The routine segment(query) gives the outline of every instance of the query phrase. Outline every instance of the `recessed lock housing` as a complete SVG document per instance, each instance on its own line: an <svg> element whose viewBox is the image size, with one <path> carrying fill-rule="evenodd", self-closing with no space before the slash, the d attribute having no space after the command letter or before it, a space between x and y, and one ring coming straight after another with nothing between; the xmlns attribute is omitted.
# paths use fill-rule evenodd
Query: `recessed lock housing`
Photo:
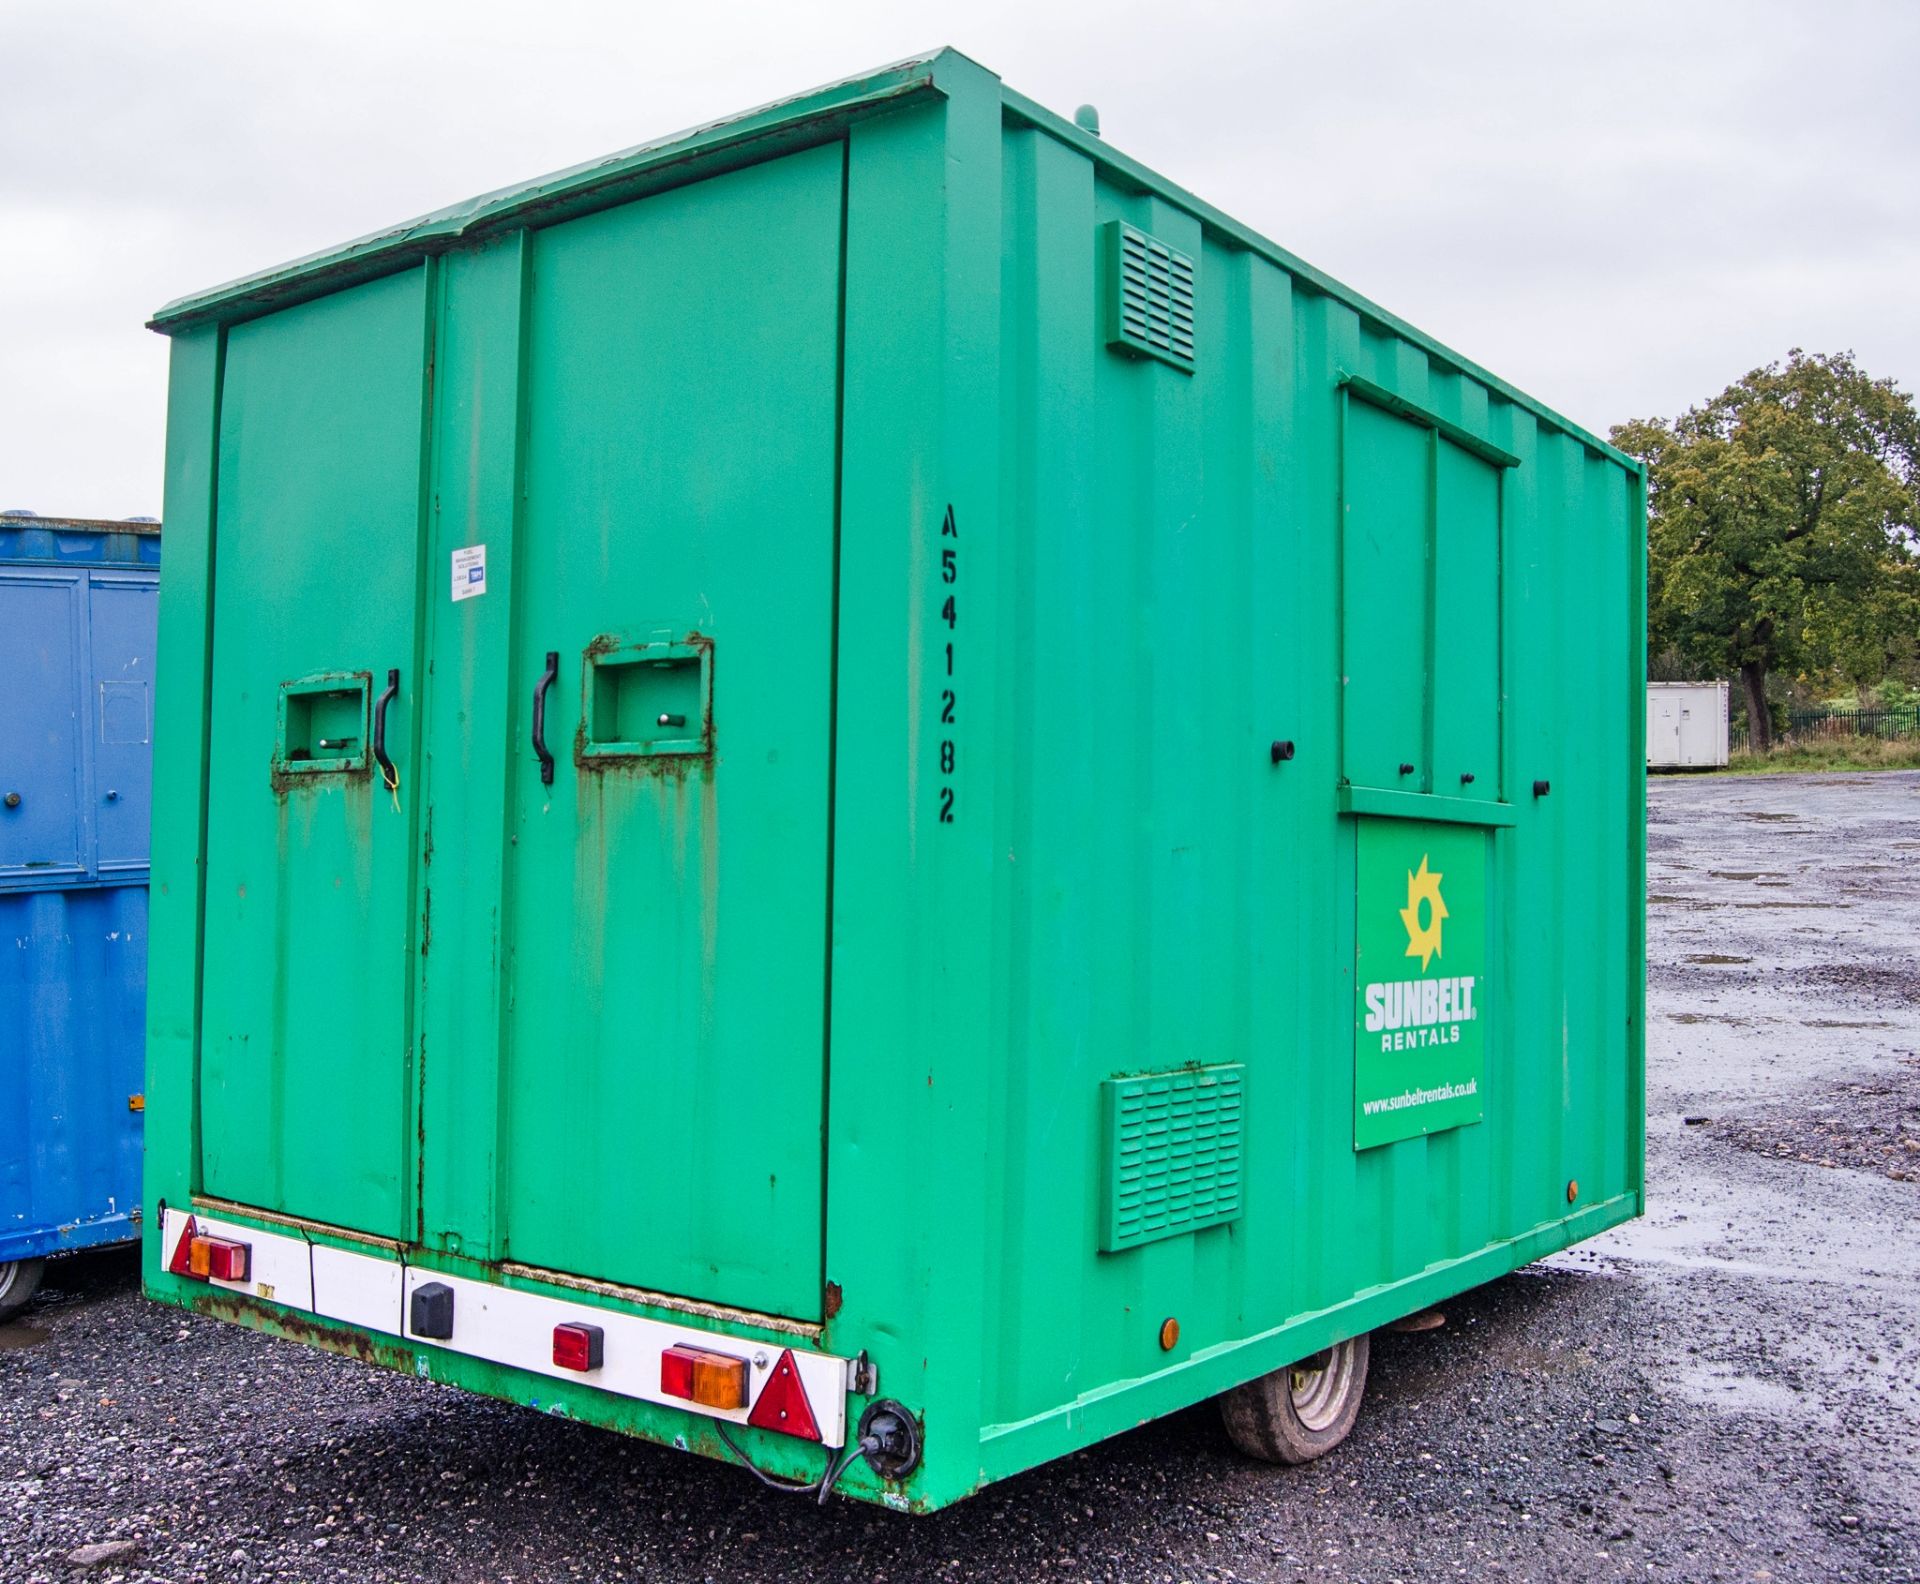
<svg viewBox="0 0 1920 1584"><path fill-rule="evenodd" d="M280 684L274 769L294 774L338 773L364 770L368 763L369 677L367 673L324 673Z"/></svg>
<svg viewBox="0 0 1920 1584"><path fill-rule="evenodd" d="M711 749L712 643L653 641L588 652L585 683L587 728L582 746L583 759L631 756L702 755Z"/></svg>

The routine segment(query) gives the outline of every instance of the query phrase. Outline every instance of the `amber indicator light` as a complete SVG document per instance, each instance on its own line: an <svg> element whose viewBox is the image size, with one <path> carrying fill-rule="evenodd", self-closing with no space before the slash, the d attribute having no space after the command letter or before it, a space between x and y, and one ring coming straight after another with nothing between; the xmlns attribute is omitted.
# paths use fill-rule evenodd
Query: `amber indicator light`
<svg viewBox="0 0 1920 1584"><path fill-rule="evenodd" d="M736 1410L746 1407L748 1399L748 1362L744 1359L683 1345L676 1345L663 1350L661 1368L661 1389L664 1394L714 1409Z"/></svg>

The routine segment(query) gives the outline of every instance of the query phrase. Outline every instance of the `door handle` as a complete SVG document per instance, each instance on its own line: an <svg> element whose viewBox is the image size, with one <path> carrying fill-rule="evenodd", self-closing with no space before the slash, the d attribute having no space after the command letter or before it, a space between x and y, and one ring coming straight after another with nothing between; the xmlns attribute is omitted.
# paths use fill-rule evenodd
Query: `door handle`
<svg viewBox="0 0 1920 1584"><path fill-rule="evenodd" d="M396 767L386 751L385 734L387 708L398 692L400 674L398 668L391 668L388 673L387 686L374 705L372 728L372 753L380 769L384 785L390 792L397 791L399 780Z"/></svg>
<svg viewBox="0 0 1920 1584"><path fill-rule="evenodd" d="M548 651L545 657L545 669L537 683L533 693L531 734L533 747L540 761L540 776L543 784L551 785L554 777L554 760L545 743L545 706L547 692L557 677L558 651Z"/></svg>

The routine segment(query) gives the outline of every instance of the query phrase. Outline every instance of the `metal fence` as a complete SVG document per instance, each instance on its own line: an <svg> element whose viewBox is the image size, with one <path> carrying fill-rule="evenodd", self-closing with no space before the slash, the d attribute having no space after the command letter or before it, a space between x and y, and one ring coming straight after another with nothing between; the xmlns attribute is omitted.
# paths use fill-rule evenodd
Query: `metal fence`
<svg viewBox="0 0 1920 1584"><path fill-rule="evenodd" d="M1858 709L1822 709L1789 712L1786 736L1803 740L1868 737L1883 739L1920 735L1920 706L1868 710Z"/></svg>
<svg viewBox="0 0 1920 1584"><path fill-rule="evenodd" d="M1825 741L1870 739L1891 740L1920 735L1920 706L1911 705L1894 708L1869 710L1827 708L1790 711L1784 730L1776 734L1776 746ZM1752 746L1747 719L1742 715L1733 720L1730 727L1730 746L1739 751Z"/></svg>

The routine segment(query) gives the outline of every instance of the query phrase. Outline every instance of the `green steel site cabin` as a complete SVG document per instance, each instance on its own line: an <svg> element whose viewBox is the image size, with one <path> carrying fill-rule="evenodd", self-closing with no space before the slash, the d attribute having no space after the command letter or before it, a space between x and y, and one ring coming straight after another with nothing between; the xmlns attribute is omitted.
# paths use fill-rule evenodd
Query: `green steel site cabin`
<svg viewBox="0 0 1920 1584"><path fill-rule="evenodd" d="M1357 1411L1370 1329L1634 1216L1642 1208L1643 480L1638 464L948 51L487 197L166 308L154 324L173 338L155 803L145 1275L154 1297L362 1358L901 1508L923 1509L1215 1394L1240 1446L1291 1461L1337 1442Z"/></svg>

